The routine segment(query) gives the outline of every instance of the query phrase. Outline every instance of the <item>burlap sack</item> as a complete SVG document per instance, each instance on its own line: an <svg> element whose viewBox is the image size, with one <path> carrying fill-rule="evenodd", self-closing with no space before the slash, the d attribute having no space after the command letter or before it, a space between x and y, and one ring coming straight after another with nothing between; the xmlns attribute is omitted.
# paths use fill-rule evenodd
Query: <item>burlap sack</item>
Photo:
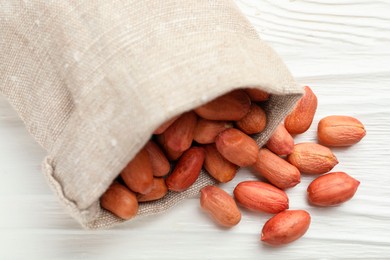
<svg viewBox="0 0 390 260"><path fill-rule="evenodd" d="M257 87L273 94L267 106L269 122L265 132L255 137L260 145L264 144L271 132L293 106L302 93L302 89L296 83L283 63L270 47L260 40L256 32L231 0L199 0L189 1L167 0L129 0L125 1L87 0L48 1L44 0L19 1L11 0L0 3L0 90L18 112L31 134L47 150L48 155L43 164L44 173L53 189L74 218L87 228L100 228L109 226L122 221L99 207L99 198L124 167L147 141L156 127L173 116L198 106L233 89L248 86ZM171 193L161 201L144 204L140 207L139 217L164 211L187 197L196 195L201 187L214 181L203 172L197 182L188 191L181 193Z"/></svg>

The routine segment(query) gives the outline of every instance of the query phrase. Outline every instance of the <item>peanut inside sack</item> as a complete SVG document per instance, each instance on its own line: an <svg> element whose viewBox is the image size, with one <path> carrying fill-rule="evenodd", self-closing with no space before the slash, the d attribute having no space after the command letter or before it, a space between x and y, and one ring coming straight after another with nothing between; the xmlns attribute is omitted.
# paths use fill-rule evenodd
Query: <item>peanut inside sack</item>
<svg viewBox="0 0 390 260"><path fill-rule="evenodd" d="M209 184L213 184L229 182L234 178L239 167L258 166L259 146L251 136L259 136L266 128L268 119L265 110L271 95L254 87L234 90L192 110L173 117L157 127L149 141L126 166L118 177L100 199L101 207L110 212L120 219L127 220L136 216L140 207L152 202L157 203L162 202L171 196L176 196L189 191L202 189ZM299 170L296 178L292 178L291 182L275 186L283 188L292 187L299 183ZM206 182L199 183L203 178ZM290 149L294 147L293 141Z"/></svg>
<svg viewBox="0 0 390 260"><path fill-rule="evenodd" d="M249 166L255 164L259 151L257 143L248 135L261 133L266 128L267 116L262 107L269 98L269 94L257 89L249 89L245 90L235 90L213 100L189 112L184 113L165 122L154 131L154 135L121 172L120 176L101 197L101 206L118 217L127 220L137 215L139 203L158 200L164 197L169 192L182 192L188 189L196 182L203 166L209 175L219 182L227 182L233 179L239 167Z"/></svg>

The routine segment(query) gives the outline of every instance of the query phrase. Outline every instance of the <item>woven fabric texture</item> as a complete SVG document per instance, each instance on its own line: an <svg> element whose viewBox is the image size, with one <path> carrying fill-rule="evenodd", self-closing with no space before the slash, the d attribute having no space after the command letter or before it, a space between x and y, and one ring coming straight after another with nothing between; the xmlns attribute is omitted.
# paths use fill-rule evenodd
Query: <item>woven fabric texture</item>
<svg viewBox="0 0 390 260"><path fill-rule="evenodd" d="M282 61L269 46L260 39L254 29L231 0L166 1L150 0L139 1L131 0L124 1L82 0L50 1L42 0L20 1L12 0L0 2L0 92L6 96L38 143L47 150L48 155L43 164L43 171L49 183L69 212L83 226L91 229L108 227L122 221L99 207L99 198L124 167L147 141L156 127L173 116L189 110L231 90L248 86L262 89L273 94L266 107L269 121L265 132L255 137L260 145L264 144L275 127L292 108L302 94L302 89L295 81ZM181 193L171 193L163 200L142 205L138 216L150 215L164 211L186 198L196 195L202 186L215 182L203 171L201 177L188 191Z"/></svg>

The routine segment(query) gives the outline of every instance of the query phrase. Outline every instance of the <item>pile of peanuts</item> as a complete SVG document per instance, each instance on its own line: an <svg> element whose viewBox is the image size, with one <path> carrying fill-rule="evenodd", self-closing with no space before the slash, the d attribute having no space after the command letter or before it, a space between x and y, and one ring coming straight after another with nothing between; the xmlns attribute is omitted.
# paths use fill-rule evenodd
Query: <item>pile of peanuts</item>
<svg viewBox="0 0 390 260"><path fill-rule="evenodd" d="M200 205L218 225L229 227L237 225L241 219L241 213L236 201L243 207L255 211L277 214L265 223L261 236L262 241L272 245L278 245L291 242L302 236L307 230L310 224L310 214L303 210L289 210L289 200L284 190L295 186L300 183L301 174L323 174L329 172L339 161L328 147L347 146L357 143L364 137L366 132L362 123L353 117L345 116L329 116L322 119L318 126L318 143L304 143L294 144L293 136L304 133L311 126L317 107L317 97L309 87L305 87L305 94L298 102L294 109L276 129L263 149L249 135L261 133L267 125L267 116L264 110L264 105L271 95L260 90L250 88L235 90L217 98L191 111L184 113L169 120L156 129L148 142L122 171L120 175L102 196L100 202L102 207L123 219L130 219L137 214L139 203L157 200L165 196L168 191L181 192L192 186L199 176L202 166L217 181L223 183L231 181L235 176L239 167L250 167L254 173L268 181L243 181L234 188L234 198L217 186L206 186L201 190ZM333 206L352 199L360 183L344 172L333 172L318 177L308 187L308 200L310 204L320 206Z"/></svg>

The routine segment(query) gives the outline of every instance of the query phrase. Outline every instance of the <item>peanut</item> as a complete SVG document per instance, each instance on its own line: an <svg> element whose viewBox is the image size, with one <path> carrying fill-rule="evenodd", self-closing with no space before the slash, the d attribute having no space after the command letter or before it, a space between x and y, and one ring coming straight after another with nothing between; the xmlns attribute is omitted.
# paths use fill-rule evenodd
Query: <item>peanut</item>
<svg viewBox="0 0 390 260"><path fill-rule="evenodd" d="M234 197L241 205L250 210L255 211L271 213L277 213L282 211L288 209L289 205L289 201L287 196L285 192L269 184L263 182L257 181L245 181L240 183L235 187L234 192Z"/></svg>
<svg viewBox="0 0 390 260"><path fill-rule="evenodd" d="M164 176L168 174L170 170L170 164L164 153L161 150L157 144L151 140L146 144L145 148L148 152L150 161L152 166L153 174L155 177L159 177Z"/></svg>
<svg viewBox="0 0 390 260"><path fill-rule="evenodd" d="M150 192L153 186L153 171L151 162L149 156L149 154L145 148L142 148L138 153L128 164L122 171L121 176L127 187L131 189L132 191L140 193L145 194Z"/></svg>
<svg viewBox="0 0 390 260"><path fill-rule="evenodd" d="M201 208L209 214L214 221L221 225L225 227L231 227L236 225L240 222L241 218L241 214L233 198L227 193L221 189L217 187L213 186L207 186L200 190L201 194L200 200Z"/></svg>
<svg viewBox="0 0 390 260"><path fill-rule="evenodd" d="M360 183L360 182L350 176L344 172L333 172L321 176L312 181L312 183L308 186L307 191L308 195L308 199L311 204L319 206L334 206L349 200L353 197Z"/></svg>
<svg viewBox="0 0 390 260"><path fill-rule="evenodd" d="M168 189L163 178L154 178L153 183L153 187L151 191L149 193L145 194L137 194L137 200L140 202L144 202L157 200L163 197L167 194L168 190Z"/></svg>
<svg viewBox="0 0 390 260"><path fill-rule="evenodd" d="M180 115L176 116L168 120L159 126L153 133L154 134L163 134L161 133L165 132L165 130L169 128L169 126L173 124L175 121Z"/></svg>
<svg viewBox="0 0 390 260"><path fill-rule="evenodd" d="M254 134L262 132L265 128L267 123L267 119L265 111L262 108L255 104L251 104L249 112L240 120L236 121L235 125L236 124L237 128L247 134Z"/></svg>
<svg viewBox="0 0 390 260"><path fill-rule="evenodd" d="M189 188L197 179L199 175L204 161L205 153L203 148L199 147L193 147L183 153L171 175L167 176L166 183L169 190L179 192L183 191Z"/></svg>
<svg viewBox="0 0 390 260"><path fill-rule="evenodd" d="M269 150L278 155L287 155L291 153L293 151L294 147L294 139L286 129L283 124L279 124L269 139L266 145Z"/></svg>
<svg viewBox="0 0 390 260"><path fill-rule="evenodd" d="M160 145L163 149L165 154L168 159L168 160L172 161L176 161L183 153L183 151L175 151L166 146L165 137L163 134L156 136L156 140Z"/></svg>
<svg viewBox="0 0 390 260"><path fill-rule="evenodd" d="M257 161L252 167L252 168L271 183L277 187L281 189L285 189L290 188L297 185L300 181L300 173L298 169L294 166L278 156L267 149L262 148L264 149L260 149Z"/></svg>
<svg viewBox="0 0 390 260"><path fill-rule="evenodd" d="M310 87L306 86L305 88L305 92L304 96L300 99L293 110L285 119L284 123L285 127L289 133L293 135L302 133L308 130L313 120L317 107L317 103L318 103L316 95L313 92Z"/></svg>
<svg viewBox="0 0 390 260"><path fill-rule="evenodd" d="M259 148L254 140L242 132L234 128L230 128L222 132L217 136L216 141L216 147L218 151L222 154L222 156L234 164L243 167L251 165L255 163L257 158Z"/></svg>
<svg viewBox="0 0 390 260"><path fill-rule="evenodd" d="M366 134L366 131L363 124L355 118L348 116L341 116L333 115L321 119L318 125L318 131L317 133L319 142L326 146L349 146L359 142Z"/></svg>
<svg viewBox="0 0 390 260"><path fill-rule="evenodd" d="M199 118L194 132L194 140L200 144L205 144L214 143L217 135L225 129L233 127L232 123L225 121L221 121L209 120L201 118Z"/></svg>
<svg viewBox="0 0 390 260"><path fill-rule="evenodd" d="M294 241L303 236L306 232L310 226L311 218L309 213L303 210L287 210L277 214L267 221L263 227L260 240L268 244L276 246L289 243Z"/></svg>
<svg viewBox="0 0 390 260"><path fill-rule="evenodd" d="M305 143L295 144L293 152L286 158L290 163L299 169L301 173L316 174L320 174L325 173L331 170L334 166L338 164L338 160L329 148L315 143L309 143Z"/></svg>
<svg viewBox="0 0 390 260"><path fill-rule="evenodd" d="M100 202L101 207L109 211L119 217L123 219L130 219L136 215L138 211L138 203L135 194L122 185L116 182L114 182L106 191L101 197Z"/></svg>
<svg viewBox="0 0 390 260"><path fill-rule="evenodd" d="M239 120L245 116L249 111L251 102L249 96L242 90L234 90L209 102L206 104L199 107L194 110L199 116L205 119L213 120L217 120L234 121Z"/></svg>
<svg viewBox="0 0 390 260"><path fill-rule="evenodd" d="M218 151L215 144L209 144L204 146L205 152L205 156L204 167L210 175L220 182L225 183L231 180L235 177L238 167L238 166L225 159Z"/></svg>
<svg viewBox="0 0 390 260"><path fill-rule="evenodd" d="M162 135L163 135L164 139L164 147L174 152L182 152L190 148L193 140L194 135L194 131L197 121L197 115L193 112L187 112L182 115L171 125L165 131Z"/></svg>
<svg viewBox="0 0 390 260"><path fill-rule="evenodd" d="M270 95L266 92L255 88L246 88L245 91L248 95L252 101L258 102L262 102L268 100Z"/></svg>

